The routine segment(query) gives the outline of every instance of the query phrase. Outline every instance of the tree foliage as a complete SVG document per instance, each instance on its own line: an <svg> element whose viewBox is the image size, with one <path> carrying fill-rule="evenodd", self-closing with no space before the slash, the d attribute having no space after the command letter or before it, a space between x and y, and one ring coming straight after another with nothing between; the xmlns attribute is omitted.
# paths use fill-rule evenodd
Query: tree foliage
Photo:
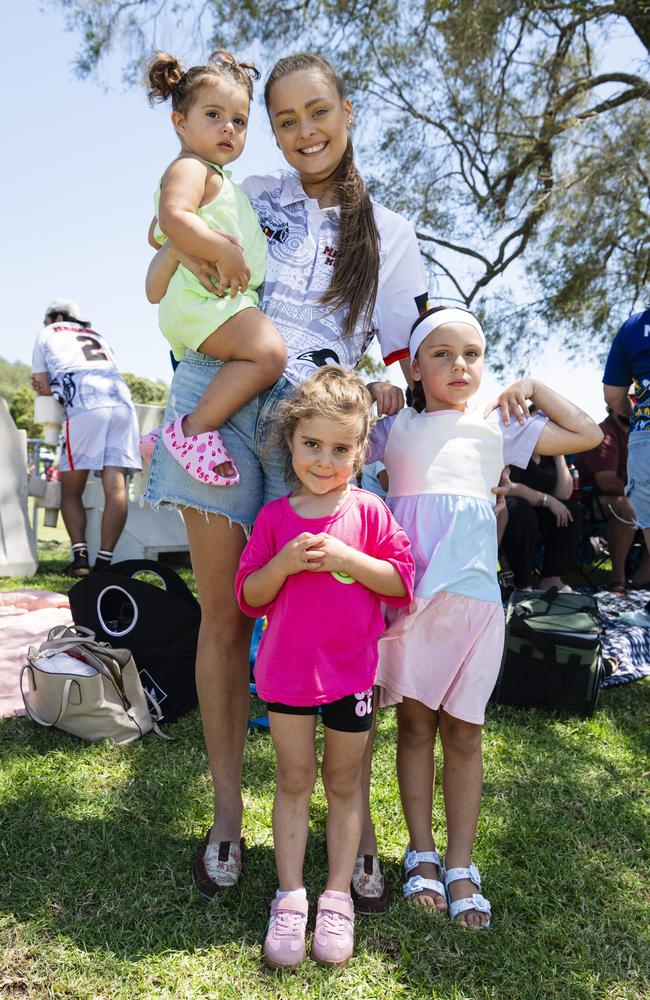
<svg viewBox="0 0 650 1000"><path fill-rule="evenodd" d="M369 353L364 353L359 359L355 370L360 373L361 377L365 376L371 381L384 381L387 375L387 370L383 362L374 358Z"/></svg>
<svg viewBox="0 0 650 1000"><path fill-rule="evenodd" d="M126 372L122 375L129 388L134 403L150 404L157 405L166 405L169 387L164 381L159 379L154 382L145 377Z"/></svg>
<svg viewBox="0 0 650 1000"><path fill-rule="evenodd" d="M40 425L34 423L33 412L35 394L31 388L31 370L29 366L20 362L10 362L0 356L0 394L7 402L10 414L18 428L26 430L28 437L40 437L42 432Z"/></svg>
<svg viewBox="0 0 650 1000"><path fill-rule="evenodd" d="M77 70L87 76L116 42L126 42L136 57L157 42L181 22L204 32L205 47L229 45L245 53L255 38L270 57L303 47L324 52L344 71L359 109L355 138L377 197L413 219L438 292L482 313L504 348L515 347L539 325L588 336L595 350L602 348L614 328L631 311L646 305L649 276L650 148L648 144L650 3L645 0L525 0L301 0L208 0L200 5L188 0L52 0L68 12L69 25L83 35ZM624 44L618 43L614 60L610 41L619 35L643 47L644 59L626 57Z"/></svg>
<svg viewBox="0 0 650 1000"><path fill-rule="evenodd" d="M13 397L17 390L30 385L31 370L29 366L20 362L10 362L0 356L0 395L10 404Z"/></svg>
<svg viewBox="0 0 650 1000"><path fill-rule="evenodd" d="M34 422L34 404L35 394L29 386L21 386L13 395L9 403L9 408L10 414L17 428L26 431L28 438L40 438L42 435L42 426Z"/></svg>

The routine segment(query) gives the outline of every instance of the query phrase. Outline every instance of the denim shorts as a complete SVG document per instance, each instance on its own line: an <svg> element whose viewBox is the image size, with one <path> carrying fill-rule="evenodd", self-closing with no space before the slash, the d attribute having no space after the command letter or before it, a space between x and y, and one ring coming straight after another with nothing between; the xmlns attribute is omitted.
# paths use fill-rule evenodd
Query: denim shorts
<svg viewBox="0 0 650 1000"><path fill-rule="evenodd" d="M191 478L160 442L156 444L144 498L151 506L170 505L176 508L191 508L206 513L222 514L248 532L263 505L291 492L285 477L288 450L277 434L275 420L278 404L292 395L293 387L284 377L238 411L218 430L240 473L239 484L229 487L213 487ZM194 409L208 384L222 363L197 352L188 350L175 371L164 419L166 423Z"/></svg>
<svg viewBox="0 0 650 1000"><path fill-rule="evenodd" d="M650 430L648 431L633 431L629 434L628 443L627 481L625 492L632 504L638 526L645 529L650 527Z"/></svg>

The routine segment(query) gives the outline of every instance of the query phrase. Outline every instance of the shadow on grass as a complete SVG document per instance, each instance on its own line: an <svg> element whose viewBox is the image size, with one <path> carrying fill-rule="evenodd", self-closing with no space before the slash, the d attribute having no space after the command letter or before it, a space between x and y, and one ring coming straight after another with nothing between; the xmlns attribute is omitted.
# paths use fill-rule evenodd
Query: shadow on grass
<svg viewBox="0 0 650 1000"><path fill-rule="evenodd" d="M205 832L200 807L209 803L205 756L201 746L190 745L201 735L197 718L174 727L180 742L171 745L158 743L153 737L125 747L90 746L59 733L43 733L22 720L1 727L6 738L19 729L21 738L6 758L7 764L21 769L29 757L35 769L50 755L53 767L14 784L14 797L5 799L0 824L6 874L0 886L3 909L21 922L36 922L46 935L65 936L83 950L101 949L132 961L150 953L173 949L194 950L261 934L265 913L258 900L270 896L275 878L271 848L249 845L246 876L233 896L208 906L195 892L190 875L192 860ZM254 768L264 786L268 780L268 767L264 761ZM84 788L84 776L99 782L90 792Z"/></svg>

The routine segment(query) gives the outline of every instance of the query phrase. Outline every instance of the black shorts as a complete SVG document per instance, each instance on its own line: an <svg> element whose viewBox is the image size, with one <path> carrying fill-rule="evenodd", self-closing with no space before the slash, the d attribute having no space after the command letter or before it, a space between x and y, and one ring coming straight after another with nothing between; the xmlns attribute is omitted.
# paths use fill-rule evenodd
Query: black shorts
<svg viewBox="0 0 650 1000"><path fill-rule="evenodd" d="M324 726L337 731L353 733L367 732L371 729L374 709L373 688L347 696L330 703L317 706L292 706L274 702L267 702L267 711L280 714L301 715L314 715L321 714Z"/></svg>

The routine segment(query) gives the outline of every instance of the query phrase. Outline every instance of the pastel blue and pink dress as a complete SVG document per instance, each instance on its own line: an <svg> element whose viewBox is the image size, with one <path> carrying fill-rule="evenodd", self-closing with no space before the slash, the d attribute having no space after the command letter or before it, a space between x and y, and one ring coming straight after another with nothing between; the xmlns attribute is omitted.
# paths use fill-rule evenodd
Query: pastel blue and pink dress
<svg viewBox="0 0 650 1000"><path fill-rule="evenodd" d="M380 704L391 705L410 698L472 724L482 724L487 703L499 673L504 637L504 618L497 576L498 550L492 488L498 485L503 467L511 464L525 469L548 418L540 414L505 426L499 410L484 418L480 410L419 412L409 407L378 422L373 429L368 462L383 461L389 477L387 504L410 538L416 569L414 599L409 609L387 609L389 628L379 641L379 661L376 683L381 689Z"/></svg>

